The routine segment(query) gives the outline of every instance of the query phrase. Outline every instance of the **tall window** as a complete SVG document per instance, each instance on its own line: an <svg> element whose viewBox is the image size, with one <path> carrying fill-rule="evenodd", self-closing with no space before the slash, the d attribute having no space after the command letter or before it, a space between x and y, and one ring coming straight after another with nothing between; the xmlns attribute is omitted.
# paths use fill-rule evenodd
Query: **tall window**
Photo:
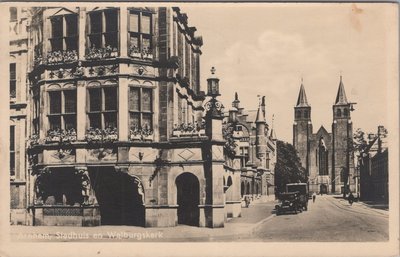
<svg viewBox="0 0 400 257"><path fill-rule="evenodd" d="M89 99L88 115L89 121L89 126L93 128L105 129L106 128L117 128L117 110L118 106L117 87L104 87L100 88L94 88L88 89Z"/></svg>
<svg viewBox="0 0 400 257"><path fill-rule="evenodd" d="M89 21L90 27L89 40L91 48L102 48L109 47L113 50L118 50L118 9L106 9L106 10L91 12L89 15L90 23Z"/></svg>
<svg viewBox="0 0 400 257"><path fill-rule="evenodd" d="M9 65L10 71L9 69L10 75L9 73L10 79L10 98L15 98L16 96L16 63L10 63L10 67Z"/></svg>
<svg viewBox="0 0 400 257"><path fill-rule="evenodd" d="M304 118L308 118L308 110L304 110Z"/></svg>
<svg viewBox="0 0 400 257"><path fill-rule="evenodd" d="M348 115L348 110L346 107L343 111L343 117L347 117Z"/></svg>
<svg viewBox="0 0 400 257"><path fill-rule="evenodd" d="M131 10L129 14L129 38L130 42L129 51L130 56L134 57L139 54L147 55L152 53L152 17L150 13L145 13Z"/></svg>
<svg viewBox="0 0 400 257"><path fill-rule="evenodd" d="M10 126L10 174L11 176L15 176L15 126Z"/></svg>
<svg viewBox="0 0 400 257"><path fill-rule="evenodd" d="M51 49L53 51L60 51L67 50L71 51L74 50L78 50L78 15L70 14L71 15L59 16L55 16L50 18L51 24L51 39L50 37Z"/></svg>
<svg viewBox="0 0 400 257"><path fill-rule="evenodd" d="M241 167L245 167L247 162L249 161L249 148L247 147L240 147L241 159L240 158L241 166Z"/></svg>
<svg viewBox="0 0 400 257"><path fill-rule="evenodd" d="M133 129L136 127L142 127L142 128L146 127L152 129L153 125L152 123L153 117L153 111L152 107L153 103L152 98L152 89L146 88L134 87L130 87L129 96L129 102L130 124L130 128Z"/></svg>
<svg viewBox="0 0 400 257"><path fill-rule="evenodd" d="M318 161L319 175L328 175L328 152L324 147L320 145L319 148L319 157Z"/></svg>
<svg viewBox="0 0 400 257"><path fill-rule="evenodd" d="M341 117L341 113L342 115L341 110L341 109L337 109L337 117Z"/></svg>
<svg viewBox="0 0 400 257"><path fill-rule="evenodd" d="M35 134L39 134L39 126L40 108L40 98L38 92L35 92L33 98L33 117L32 121L33 125L33 133Z"/></svg>
<svg viewBox="0 0 400 257"><path fill-rule="evenodd" d="M66 90L50 91L48 92L49 96L49 112L48 117L50 130L64 129L65 130L76 129L76 92L75 88L70 90Z"/></svg>
<svg viewBox="0 0 400 257"><path fill-rule="evenodd" d="M10 21L13 22L17 21L17 8L15 7L10 7Z"/></svg>

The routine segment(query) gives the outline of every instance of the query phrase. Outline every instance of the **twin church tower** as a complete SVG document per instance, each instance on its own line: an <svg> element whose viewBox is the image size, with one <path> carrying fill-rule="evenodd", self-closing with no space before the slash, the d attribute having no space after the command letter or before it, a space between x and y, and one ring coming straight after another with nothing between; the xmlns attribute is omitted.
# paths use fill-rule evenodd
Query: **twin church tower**
<svg viewBox="0 0 400 257"><path fill-rule="evenodd" d="M301 85L297 103L294 109L293 144L298 153L300 160L308 175L310 192L333 193L342 193L344 189L345 185L350 185L350 190L354 191L353 187L355 186L352 180L354 173L354 161L351 149L353 128L350 113L353 109L353 104L347 100L341 75L338 91L333 109L333 114L332 133L328 133L322 125L315 134L313 131L313 126L311 120L311 107L308 103L303 83Z"/></svg>

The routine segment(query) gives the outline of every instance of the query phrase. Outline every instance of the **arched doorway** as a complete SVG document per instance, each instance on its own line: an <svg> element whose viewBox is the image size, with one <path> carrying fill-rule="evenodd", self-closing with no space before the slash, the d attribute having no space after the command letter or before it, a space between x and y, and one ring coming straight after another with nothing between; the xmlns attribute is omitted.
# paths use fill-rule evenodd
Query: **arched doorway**
<svg viewBox="0 0 400 257"><path fill-rule="evenodd" d="M199 207L198 207L200 199L199 182L196 176L191 173L185 172L176 178L177 195L178 213L178 224L184 224L194 226L199 226Z"/></svg>
<svg viewBox="0 0 400 257"><path fill-rule="evenodd" d="M243 197L245 193L245 184L242 180L241 185L241 196Z"/></svg>
<svg viewBox="0 0 400 257"><path fill-rule="evenodd" d="M252 194L251 193L250 186L250 182L247 182L246 193L248 195Z"/></svg>
<svg viewBox="0 0 400 257"><path fill-rule="evenodd" d="M143 186L139 179L122 172L117 172L111 167L96 167L98 168L89 169L89 175L91 180L92 188L94 189L97 200L99 204L102 225L120 225L141 226L145 226L145 216L144 197Z"/></svg>
<svg viewBox="0 0 400 257"><path fill-rule="evenodd" d="M327 190L327 185L325 184L320 184L320 193L323 194L327 194L328 188Z"/></svg>
<svg viewBox="0 0 400 257"><path fill-rule="evenodd" d="M255 190L257 195L259 194L259 184L257 183L255 184L256 188Z"/></svg>

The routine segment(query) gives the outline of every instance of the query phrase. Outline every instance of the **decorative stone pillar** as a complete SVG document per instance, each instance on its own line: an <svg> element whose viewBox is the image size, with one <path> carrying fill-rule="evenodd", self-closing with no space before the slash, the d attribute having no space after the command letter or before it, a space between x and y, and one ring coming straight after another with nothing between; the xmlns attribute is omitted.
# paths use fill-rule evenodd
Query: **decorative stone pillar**
<svg viewBox="0 0 400 257"><path fill-rule="evenodd" d="M84 7L80 7L79 10L79 23L78 21L79 27L79 41L78 48L79 46L78 56L79 60L80 60L84 59L86 48L86 38L85 31L86 23L86 8Z"/></svg>
<svg viewBox="0 0 400 257"><path fill-rule="evenodd" d="M95 205L97 204L97 200L94 194L94 192L91 186L91 183L87 167L75 167L75 174L80 177L82 185L82 195L84 198L84 205Z"/></svg>
<svg viewBox="0 0 400 257"><path fill-rule="evenodd" d="M120 39L119 46L120 44L119 50L121 58L122 57L127 57L128 55L128 47L129 49L128 42L127 34L128 22L128 14L127 7L120 7L120 25L119 32L120 30L119 36L120 34Z"/></svg>
<svg viewBox="0 0 400 257"><path fill-rule="evenodd" d="M85 139L86 129L86 90L85 83L87 83L83 80L81 80L77 82L77 139L79 140L83 140Z"/></svg>
<svg viewBox="0 0 400 257"><path fill-rule="evenodd" d="M208 96L213 97L205 106L207 111L206 116L206 134L210 141L208 152L208 155L210 159L206 160L209 164L205 170L206 178L206 188L207 196L205 210L206 227L224 227L225 213L224 209L225 205L224 193L223 176L225 171L223 165L224 161L223 147L224 143L222 132L222 127L223 113L222 115L223 105L215 98L220 95L219 93L219 80L215 75L215 69L214 66L211 70L212 76L207 80L208 84Z"/></svg>
<svg viewBox="0 0 400 257"><path fill-rule="evenodd" d="M128 89L129 91L128 84L128 79L124 77L119 77L118 90L118 95L119 99L118 104L118 117L119 115L118 124L118 135L119 141L128 141L129 133L129 125L128 100L129 102L128 96L129 94Z"/></svg>

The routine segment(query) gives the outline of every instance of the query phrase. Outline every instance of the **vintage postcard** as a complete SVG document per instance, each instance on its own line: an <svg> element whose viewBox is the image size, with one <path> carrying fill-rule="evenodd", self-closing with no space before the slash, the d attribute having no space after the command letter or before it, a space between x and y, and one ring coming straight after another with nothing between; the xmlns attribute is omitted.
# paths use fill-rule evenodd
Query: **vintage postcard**
<svg viewBox="0 0 400 257"><path fill-rule="evenodd" d="M13 3L1 3L2 25L2 109L1 160L4 164L2 170L1 241L0 256L225 256L394 256L399 254L398 176L399 70L399 31L398 4L349 2L341 3L287 3L271 2L245 3L87 2Z"/></svg>

